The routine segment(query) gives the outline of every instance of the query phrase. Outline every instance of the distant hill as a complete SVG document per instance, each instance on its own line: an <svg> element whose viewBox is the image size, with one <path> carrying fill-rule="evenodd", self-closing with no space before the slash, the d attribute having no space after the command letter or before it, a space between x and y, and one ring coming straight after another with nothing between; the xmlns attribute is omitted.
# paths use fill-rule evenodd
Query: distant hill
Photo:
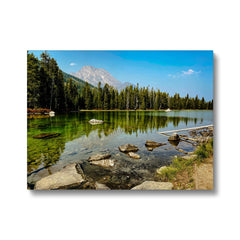
<svg viewBox="0 0 240 240"><path fill-rule="evenodd" d="M101 82L102 86L102 87L106 84L110 85L119 90L120 90L131 84L127 82L123 83L120 81L114 78L109 72L104 69L100 68L96 68L92 66L84 66L79 71L75 73L71 73L71 75L77 77L86 81L96 87L97 87L99 82Z"/></svg>
<svg viewBox="0 0 240 240"><path fill-rule="evenodd" d="M73 82L77 84L78 89L81 89L79 90L83 89L83 88L85 85L85 81L75 76L69 74L62 71L64 79L64 82L69 82L69 79L72 78ZM94 87L93 85L89 83L90 87L94 88Z"/></svg>

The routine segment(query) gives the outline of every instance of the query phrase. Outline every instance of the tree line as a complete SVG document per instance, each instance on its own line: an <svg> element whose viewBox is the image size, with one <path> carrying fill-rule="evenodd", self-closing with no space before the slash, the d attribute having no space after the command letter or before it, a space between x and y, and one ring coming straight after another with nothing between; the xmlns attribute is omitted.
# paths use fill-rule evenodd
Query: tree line
<svg viewBox="0 0 240 240"><path fill-rule="evenodd" d="M108 84L101 86L100 81L97 87L92 87L86 81L83 88L79 89L76 83L72 78L64 79L64 76L55 59L50 57L47 52L41 54L41 59L36 58L32 53L27 55L27 102L28 108L48 108L58 112L77 111L81 109L95 109L110 110L114 109L127 110L133 110L142 109L140 110L152 109L157 110L170 108L171 109L213 109L213 101L205 101L204 96L200 99L198 95L194 98L188 96L182 97L176 92L174 96L170 96L169 93L163 92L147 87L142 87L131 85L119 91Z"/></svg>

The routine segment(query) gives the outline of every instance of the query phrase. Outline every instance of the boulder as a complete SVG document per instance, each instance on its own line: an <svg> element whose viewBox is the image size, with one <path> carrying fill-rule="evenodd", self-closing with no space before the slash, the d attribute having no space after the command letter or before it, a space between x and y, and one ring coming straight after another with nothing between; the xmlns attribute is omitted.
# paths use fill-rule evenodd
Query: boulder
<svg viewBox="0 0 240 240"><path fill-rule="evenodd" d="M148 140L147 140L145 144L146 147L157 147L162 146L167 144L165 143L160 143Z"/></svg>
<svg viewBox="0 0 240 240"><path fill-rule="evenodd" d="M119 150L122 152L135 152L139 150L137 146L130 144L127 144L119 146Z"/></svg>
<svg viewBox="0 0 240 240"><path fill-rule="evenodd" d="M179 135L177 133L173 133L168 139L170 141L179 141L180 139Z"/></svg>
<svg viewBox="0 0 240 240"><path fill-rule="evenodd" d="M95 154L97 155L92 155L94 156L89 157L88 161L97 161L105 159L108 159L112 156L109 154Z"/></svg>
<svg viewBox="0 0 240 240"><path fill-rule="evenodd" d="M146 181L142 183L143 184L138 185L131 189L132 190L172 190L173 186L173 184L169 182L162 182L150 181Z"/></svg>
<svg viewBox="0 0 240 240"><path fill-rule="evenodd" d="M36 182L35 187L36 190L48 190L55 189L66 188L76 186L78 186L85 182L85 180L83 176L77 172L76 168L76 164L75 163L73 164L68 165L60 171L46 177L45 177L40 180Z"/></svg>
<svg viewBox="0 0 240 240"><path fill-rule="evenodd" d="M129 152L128 155L128 156L135 159L140 159L141 158L140 155L137 154L133 152Z"/></svg>
<svg viewBox="0 0 240 240"><path fill-rule="evenodd" d="M97 124L101 124L105 122L102 120L92 119L88 122L93 125Z"/></svg>
<svg viewBox="0 0 240 240"><path fill-rule="evenodd" d="M33 136L33 138L38 139L47 139L57 137L61 134L59 133L44 133L37 135Z"/></svg>
<svg viewBox="0 0 240 240"><path fill-rule="evenodd" d="M115 162L115 160L111 159L101 159L103 160L91 161L92 166L93 165L95 165L108 168L109 167L113 167Z"/></svg>

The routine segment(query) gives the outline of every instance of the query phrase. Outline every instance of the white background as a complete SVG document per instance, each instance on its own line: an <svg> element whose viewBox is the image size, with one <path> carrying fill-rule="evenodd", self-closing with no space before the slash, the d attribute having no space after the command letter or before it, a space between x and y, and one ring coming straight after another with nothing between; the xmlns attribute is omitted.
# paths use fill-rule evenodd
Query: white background
<svg viewBox="0 0 240 240"><path fill-rule="evenodd" d="M212 1L208 0L194 1L179 0L157 1L123 1L86 1L49 1L11 1L0 2L1 82L0 92L1 114L1 164L0 168L1 186L1 198L0 213L1 223L0 238L5 239L155 239L239 239L239 172L240 168L239 147L239 90L240 50L239 25L240 19L238 1ZM215 190L211 192L197 192L191 191L167 192L61 192L39 193L28 191L26 185L26 70L26 49L69 50L89 49L98 50L146 50L214 50L215 120Z"/></svg>

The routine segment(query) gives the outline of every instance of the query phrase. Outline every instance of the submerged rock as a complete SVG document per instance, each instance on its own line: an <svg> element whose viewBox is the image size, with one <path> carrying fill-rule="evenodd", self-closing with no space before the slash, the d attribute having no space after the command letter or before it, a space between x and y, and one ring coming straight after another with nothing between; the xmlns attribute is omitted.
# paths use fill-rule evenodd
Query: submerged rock
<svg viewBox="0 0 240 240"><path fill-rule="evenodd" d="M119 146L119 150L122 152L135 152L139 150L137 146L130 144L127 144Z"/></svg>
<svg viewBox="0 0 240 240"><path fill-rule="evenodd" d="M177 133L173 133L168 139L168 141L179 141L180 139L179 135Z"/></svg>
<svg viewBox="0 0 240 240"><path fill-rule="evenodd" d="M88 122L93 125L97 124L101 124L105 122L102 120L92 119Z"/></svg>
<svg viewBox="0 0 240 240"><path fill-rule="evenodd" d="M60 171L46 177L45 177L40 180L36 182L35 187L36 190L48 190L55 189L66 188L76 186L78 186L85 182L85 180L83 176L77 172L76 165L75 163L67 166Z"/></svg>
<svg viewBox="0 0 240 240"><path fill-rule="evenodd" d="M177 151L187 154L187 152L182 149L178 148L175 148Z"/></svg>
<svg viewBox="0 0 240 240"><path fill-rule="evenodd" d="M59 133L44 133L37 135L33 136L33 138L40 139L47 139L57 137L61 134Z"/></svg>
<svg viewBox="0 0 240 240"><path fill-rule="evenodd" d="M133 152L129 152L128 155L128 156L135 159L140 159L141 158L140 155L137 154Z"/></svg>
<svg viewBox="0 0 240 240"><path fill-rule="evenodd" d="M154 148L150 147L147 147L148 152L149 151L153 151Z"/></svg>
<svg viewBox="0 0 240 240"><path fill-rule="evenodd" d="M160 143L148 140L147 140L145 144L146 147L157 147L162 146L167 144L165 143Z"/></svg>
<svg viewBox="0 0 240 240"><path fill-rule="evenodd" d="M169 182L162 182L150 181L146 181L142 183L143 184L138 185L131 189L132 190L172 190L173 186L173 184Z"/></svg>
<svg viewBox="0 0 240 240"><path fill-rule="evenodd" d="M89 157L88 161L97 161L110 158L112 156L109 154L97 154L95 155L94 155L90 157Z"/></svg>
<svg viewBox="0 0 240 240"><path fill-rule="evenodd" d="M101 159L103 160L91 161L91 164L99 166L108 168L109 167L113 167L115 162L115 160L111 159Z"/></svg>

